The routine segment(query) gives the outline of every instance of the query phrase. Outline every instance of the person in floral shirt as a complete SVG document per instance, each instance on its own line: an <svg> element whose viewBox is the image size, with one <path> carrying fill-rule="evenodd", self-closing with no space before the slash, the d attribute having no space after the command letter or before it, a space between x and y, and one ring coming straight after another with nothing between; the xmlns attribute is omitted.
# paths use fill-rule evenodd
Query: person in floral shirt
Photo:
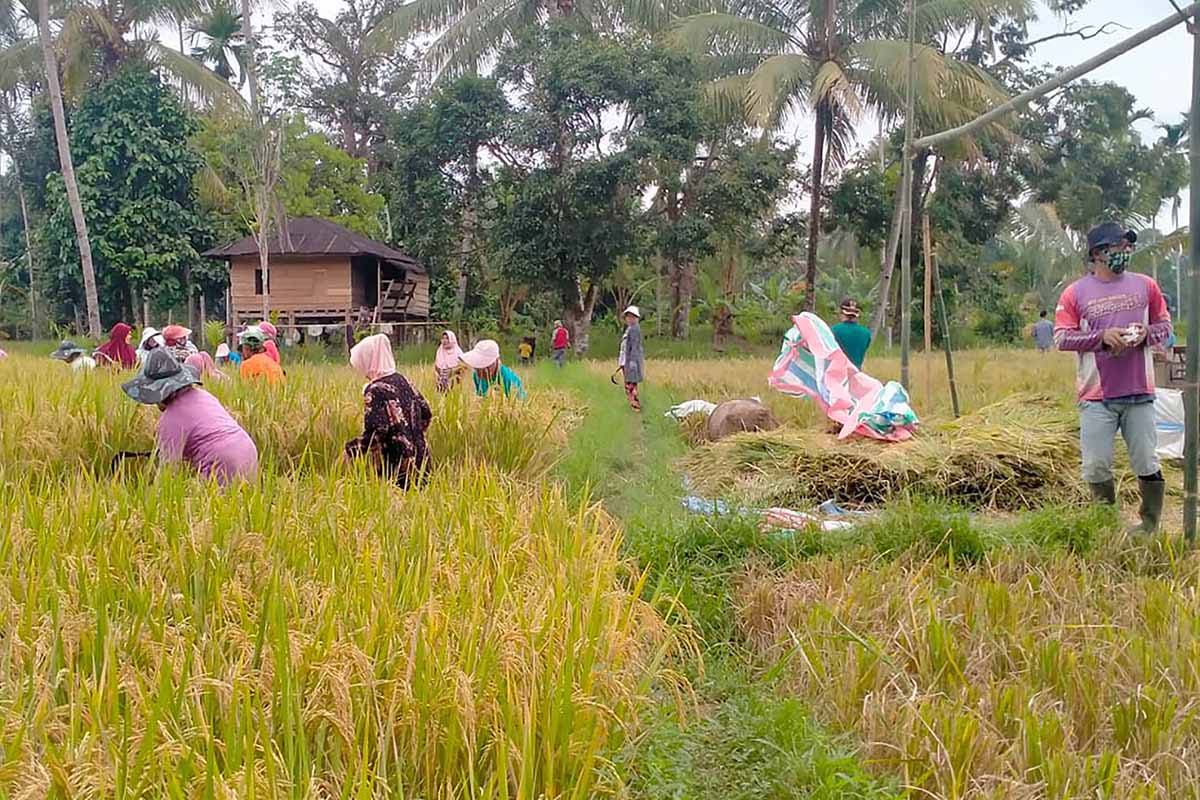
<svg viewBox="0 0 1200 800"><path fill-rule="evenodd" d="M344 450L347 458L368 457L381 472L402 487L407 487L421 476L429 463L425 434L432 420L432 412L426 400L396 369L390 342L384 333L366 337L351 350L350 364L365 376L369 382L364 386L364 433L347 443Z"/></svg>

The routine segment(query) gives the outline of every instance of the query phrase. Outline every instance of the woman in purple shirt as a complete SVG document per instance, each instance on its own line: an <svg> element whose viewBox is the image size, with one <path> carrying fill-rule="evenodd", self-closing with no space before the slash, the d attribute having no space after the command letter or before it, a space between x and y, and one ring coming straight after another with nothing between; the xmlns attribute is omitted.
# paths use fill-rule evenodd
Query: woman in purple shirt
<svg viewBox="0 0 1200 800"><path fill-rule="evenodd" d="M258 471L258 453L253 440L229 414L216 398L201 388L199 374L191 367L182 365L163 348L149 351L143 371L121 388L137 402L158 405L162 412L157 426L157 453L164 462L187 462L205 476L214 478L223 486L238 478L252 479Z"/></svg>

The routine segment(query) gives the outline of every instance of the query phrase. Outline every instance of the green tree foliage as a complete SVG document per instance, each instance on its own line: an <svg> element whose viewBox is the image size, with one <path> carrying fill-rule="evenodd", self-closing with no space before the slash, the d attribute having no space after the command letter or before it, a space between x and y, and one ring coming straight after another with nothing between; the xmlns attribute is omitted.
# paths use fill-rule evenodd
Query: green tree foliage
<svg viewBox="0 0 1200 800"><path fill-rule="evenodd" d="M388 217L391 222L390 237L398 246L431 266L434 313L447 318L461 316L470 299L478 307L485 284L483 249L488 244L478 225L477 202L493 177L488 169L481 167L482 155L499 164L508 159L499 139L512 111L496 80L465 75L436 89L426 100L394 118L386 145L380 149L375 182L388 199Z"/></svg>
<svg viewBox="0 0 1200 800"><path fill-rule="evenodd" d="M683 103L694 103L694 87L674 80L680 56L644 41L603 38L570 23L557 23L529 34L503 58L497 72L505 88L518 99L518 110L505 136L504 151L513 155L499 172L490 210L490 232L504 274L538 289L549 289L561 295L565 316L575 328L575 346L585 350L593 311L603 286L621 259L635 252L643 242L640 198L652 175L646 167L655 162L690 157L697 123L679 115L671 103L682 95Z"/></svg>
<svg viewBox="0 0 1200 800"><path fill-rule="evenodd" d="M204 275L219 281L218 268L198 256L211 242L211 233L201 215L193 182L204 161L189 142L198 124L173 93L150 71L135 64L88 93L70 121L70 139L92 242L103 314L109 319L131 316L131 290L143 290L165 304L183 301L187 274ZM60 175L53 174L48 181L48 215L44 232L49 279L60 290L53 295L65 301L82 297L74 230Z"/></svg>
<svg viewBox="0 0 1200 800"><path fill-rule="evenodd" d="M1147 223L1156 216L1165 201L1176 195L1187 181L1187 160L1178 137L1172 138L1169 131L1152 145L1144 143L1134 124L1151 118L1150 112L1136 108L1136 100L1127 90L1115 84L1080 82L1067 87L1031 111L1023 134L1034 143L1030 158L1021 169L1038 202L1055 204L1059 218L1069 228L1080 233L1097 222L1108 218Z"/></svg>
<svg viewBox="0 0 1200 800"><path fill-rule="evenodd" d="M324 134L309 127L302 116L294 115L281 123L280 176L276 199L282 212L290 217L311 216L325 218L369 236L380 236L384 198L369 189L365 163L333 145ZM256 169L251 163L256 133L249 119L239 114L220 114L206 118L194 141L207 165L204 183L204 201L216 218L215 224L222 240L246 235L252 228L253 187L244 180Z"/></svg>
<svg viewBox="0 0 1200 800"><path fill-rule="evenodd" d="M369 157L385 136L387 121L396 106L407 98L413 75L413 66L403 47L397 47L373 35L385 18L396 12L397 0L344 0L338 13L331 18L324 17L310 2L300 2L275 17L275 33L286 46L303 57L304 81L297 94L297 100L312 118L339 132L341 147L355 157Z"/></svg>

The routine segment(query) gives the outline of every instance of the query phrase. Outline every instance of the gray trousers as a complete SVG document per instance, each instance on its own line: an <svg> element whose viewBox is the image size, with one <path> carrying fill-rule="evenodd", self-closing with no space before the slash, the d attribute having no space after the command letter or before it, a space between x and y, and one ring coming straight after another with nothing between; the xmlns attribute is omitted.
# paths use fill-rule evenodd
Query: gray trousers
<svg viewBox="0 0 1200 800"><path fill-rule="evenodd" d="M553 351L553 359L557 366L561 367L564 365L566 354L566 348L555 348Z"/></svg>
<svg viewBox="0 0 1200 800"><path fill-rule="evenodd" d="M1101 483L1111 479L1116 433L1120 432L1126 444L1133 472L1138 476L1148 476L1157 473L1160 468L1156 454L1157 438L1154 403L1150 402L1131 404L1096 401L1083 401L1079 403L1080 415L1080 436L1083 480L1088 483Z"/></svg>

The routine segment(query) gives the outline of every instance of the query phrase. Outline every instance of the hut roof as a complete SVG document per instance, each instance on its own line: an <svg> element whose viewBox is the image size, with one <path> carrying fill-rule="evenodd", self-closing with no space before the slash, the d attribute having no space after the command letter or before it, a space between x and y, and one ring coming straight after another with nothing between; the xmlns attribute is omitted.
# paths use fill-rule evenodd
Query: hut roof
<svg viewBox="0 0 1200 800"><path fill-rule="evenodd" d="M422 264L406 254L363 236L328 220L311 217L302 217L285 220L286 230L278 233L269 241L269 256L305 255L373 256L412 271L422 273L426 271ZM258 246L253 236L248 236L240 240L205 252L205 258L224 259L237 256L258 255Z"/></svg>

